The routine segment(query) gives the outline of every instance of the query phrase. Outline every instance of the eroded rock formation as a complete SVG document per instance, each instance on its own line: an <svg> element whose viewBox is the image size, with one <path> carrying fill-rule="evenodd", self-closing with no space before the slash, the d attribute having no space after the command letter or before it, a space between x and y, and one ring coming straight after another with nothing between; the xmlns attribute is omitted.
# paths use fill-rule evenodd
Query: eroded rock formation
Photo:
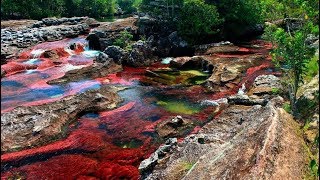
<svg viewBox="0 0 320 180"><path fill-rule="evenodd" d="M93 111L98 111L115 108L117 104L122 100L120 98L113 89L109 87L105 87L98 90L91 90L81 94L66 97L60 100L39 106L32 106L28 107L22 106L16 108L11 111L7 112L1 114L1 151L13 151L16 149L21 149L36 146L43 143L47 143L64 133L63 128L76 119L83 113Z"/></svg>
<svg viewBox="0 0 320 180"><path fill-rule="evenodd" d="M279 107L282 102L282 98L278 97L271 100L266 106L256 105L252 106L234 105L230 106L217 118L203 127L197 134L188 136L174 148L171 153L162 158L154 168L151 174L146 173L143 179L251 179L255 178L262 179L299 179L303 178L305 163L303 141L302 137L297 133L298 125L289 114Z"/></svg>

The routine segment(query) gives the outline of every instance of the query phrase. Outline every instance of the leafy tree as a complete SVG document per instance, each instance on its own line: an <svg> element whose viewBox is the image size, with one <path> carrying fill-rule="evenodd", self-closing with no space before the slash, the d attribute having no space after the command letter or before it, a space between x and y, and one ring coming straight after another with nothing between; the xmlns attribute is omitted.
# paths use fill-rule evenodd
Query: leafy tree
<svg viewBox="0 0 320 180"><path fill-rule="evenodd" d="M192 43L196 43L202 41L208 37L213 36L218 34L219 30L218 28L222 21L220 18L216 8L214 5L205 4L204 0L186 0L183 5L180 15L178 23L178 30L179 34L186 38L186 39Z"/></svg>
<svg viewBox="0 0 320 180"><path fill-rule="evenodd" d="M306 44L305 40L308 34L305 28L301 30L296 32L286 32L280 28L270 27L267 29L266 36L274 43L275 47L272 52L272 56L273 60L283 73L284 82L287 88L290 101L291 109L293 115L297 116L297 91L300 86L303 82L303 76L307 71L306 66L310 61L314 54L314 50L308 46Z"/></svg>
<svg viewBox="0 0 320 180"><path fill-rule="evenodd" d="M254 25L255 25L262 22L261 9L259 1L253 0L206 0L206 2L212 4L216 6L220 17L223 17L224 21L223 25L222 34L226 39L236 39L243 33L243 29L249 26Z"/></svg>
<svg viewBox="0 0 320 180"><path fill-rule="evenodd" d="M119 6L124 12L129 14L137 11L140 6L142 0L117 0L117 3Z"/></svg>

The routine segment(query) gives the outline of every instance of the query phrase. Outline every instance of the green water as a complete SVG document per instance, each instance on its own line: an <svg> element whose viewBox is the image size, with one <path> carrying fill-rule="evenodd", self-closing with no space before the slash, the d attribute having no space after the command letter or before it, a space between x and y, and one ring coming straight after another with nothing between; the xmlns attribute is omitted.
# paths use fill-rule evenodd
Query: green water
<svg viewBox="0 0 320 180"><path fill-rule="evenodd" d="M178 101L172 100L170 101L157 101L157 103L156 104L164 108L168 111L173 113L182 114L193 115L191 114L199 113L201 110L201 108L191 104L187 102L182 101Z"/></svg>

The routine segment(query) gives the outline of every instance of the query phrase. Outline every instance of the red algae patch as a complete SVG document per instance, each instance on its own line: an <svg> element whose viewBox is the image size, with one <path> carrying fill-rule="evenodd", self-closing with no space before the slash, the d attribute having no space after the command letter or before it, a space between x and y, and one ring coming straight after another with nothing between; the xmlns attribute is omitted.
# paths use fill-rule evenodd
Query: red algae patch
<svg viewBox="0 0 320 180"><path fill-rule="evenodd" d="M20 168L16 171L13 168L11 172L2 173L2 179L7 179L12 178L18 175L22 177L22 179L38 179L36 180L45 179L73 179L81 175L88 175L94 173L95 170L98 164L98 162L92 159L85 157L81 155L62 155L50 159L46 161L42 162L38 162L33 164L24 166Z"/></svg>

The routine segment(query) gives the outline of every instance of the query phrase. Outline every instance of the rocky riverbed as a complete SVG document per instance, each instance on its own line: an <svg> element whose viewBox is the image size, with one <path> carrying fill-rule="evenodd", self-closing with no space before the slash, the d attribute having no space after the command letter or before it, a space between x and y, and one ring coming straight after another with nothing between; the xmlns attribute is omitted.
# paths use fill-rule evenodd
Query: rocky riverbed
<svg viewBox="0 0 320 180"><path fill-rule="evenodd" d="M274 93L274 89L281 89L280 74L274 68L268 53L271 47L269 43L259 40L234 44L230 42L214 43L191 47L175 32L171 32L160 28L156 20L148 16L136 16L109 22L99 22L86 17L54 19L47 19L30 23L27 27L15 26L2 28L1 62L1 93L1 173L1 178L52 179L60 178L75 179L229 179L253 179L257 177L269 179L302 178L306 170L304 142L298 126L289 114L282 109L283 99ZM112 44L124 30L130 33L133 37L130 48L121 48ZM147 36L141 41L140 35Z"/></svg>

